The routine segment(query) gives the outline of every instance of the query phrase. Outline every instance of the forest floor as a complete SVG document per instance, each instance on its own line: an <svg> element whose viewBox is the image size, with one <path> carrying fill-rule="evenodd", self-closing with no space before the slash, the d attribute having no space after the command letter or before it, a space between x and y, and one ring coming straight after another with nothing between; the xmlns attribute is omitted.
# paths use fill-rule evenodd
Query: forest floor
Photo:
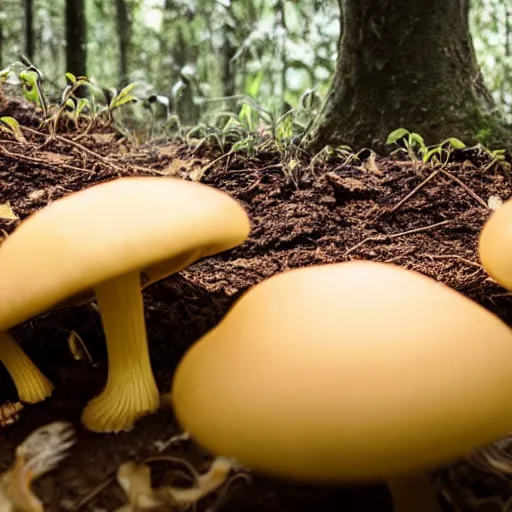
<svg viewBox="0 0 512 512"><path fill-rule="evenodd" d="M359 259L389 262L425 273L482 304L512 325L512 295L489 279L479 263L476 251L478 233L492 210L487 203L492 195L505 200L512 196L512 175L506 165L490 164L489 159L475 150L455 153L451 163L435 166L385 157L349 162L338 160L318 163L313 173L306 162L299 159L293 173L289 173L277 153L233 154L209 166L200 181L225 191L241 202L251 216L252 232L246 243L228 253L202 261L144 291L147 323L153 368L162 393L168 392L174 368L187 347L218 322L241 293L266 278L289 268ZM127 502L121 488L110 479L122 462L160 455L157 444L179 432L170 410L142 419L131 432L114 435L91 434L79 426L80 413L85 403L101 389L106 374L105 355L99 317L89 305L48 313L14 329L13 333L56 387L53 397L37 405L25 405L17 422L0 431L0 471L5 471L12 462L15 447L36 428L53 420L69 420L77 427L77 444L57 469L37 482L35 488L50 510L112 510ZM65 194L122 176L139 175L197 177L199 170L220 156L218 152L194 149L177 144L147 144L132 148L108 134L50 136L24 128L26 143L6 135L0 137L0 204L8 203L20 220ZM250 482L240 481L231 488L221 507L225 512L339 512L364 511L385 512L391 509L388 493L383 485L327 488L288 484L254 475ZM433 475L438 491L445 496L444 510L497 512L512 494L512 484L461 460L442 468ZM69 334L74 331L83 339L97 365L74 359L68 347ZM164 453L186 457L207 468L207 460L193 445L185 443ZM0 404L17 396L6 371L0 368ZM20 221L0 217L0 235L8 236ZM156 478L163 478L168 468L161 462ZM434 171L433 179L414 191ZM198 508L208 510L211 500Z"/></svg>

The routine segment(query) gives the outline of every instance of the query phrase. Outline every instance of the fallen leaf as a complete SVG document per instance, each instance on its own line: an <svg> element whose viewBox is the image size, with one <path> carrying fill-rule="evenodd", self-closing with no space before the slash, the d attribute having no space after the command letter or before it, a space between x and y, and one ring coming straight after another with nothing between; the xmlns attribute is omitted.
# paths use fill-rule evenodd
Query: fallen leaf
<svg viewBox="0 0 512 512"><path fill-rule="evenodd" d="M497 210L503 203L503 201L499 196L491 195L488 199L488 207L493 210Z"/></svg>
<svg viewBox="0 0 512 512"><path fill-rule="evenodd" d="M86 361L93 366L95 366L95 364L90 353L87 348L86 344L76 331L72 330L68 338L68 346L71 353L74 359L78 361Z"/></svg>
<svg viewBox="0 0 512 512"><path fill-rule="evenodd" d="M32 490L31 486L33 481L56 467L60 461L68 455L69 448L75 443L75 432L72 426L67 422L57 421L41 427L28 436L16 449L14 462L9 469L0 475L0 510L7 511L22 510L26 512L42 512L43 504Z"/></svg>
<svg viewBox="0 0 512 512"><path fill-rule="evenodd" d="M5 427L14 423L19 420L19 412L23 409L23 405L19 402L14 403L10 402L6 402L0 406L0 427Z"/></svg>
<svg viewBox="0 0 512 512"><path fill-rule="evenodd" d="M9 202L5 202L7 203L0 204L0 219L11 220L19 220L19 218L14 212L11 207Z"/></svg>

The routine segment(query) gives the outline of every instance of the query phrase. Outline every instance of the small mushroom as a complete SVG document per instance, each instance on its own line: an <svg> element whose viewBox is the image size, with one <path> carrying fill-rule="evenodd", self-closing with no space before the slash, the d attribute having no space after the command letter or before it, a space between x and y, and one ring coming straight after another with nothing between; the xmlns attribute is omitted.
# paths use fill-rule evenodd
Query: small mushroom
<svg viewBox="0 0 512 512"><path fill-rule="evenodd" d="M109 371L106 385L101 394L90 401L83 412L82 421L91 430L101 432L129 430L137 419L158 409L160 400L149 359L141 289L141 274L145 274L150 282L154 282L182 269L199 259L231 248L243 242L249 233L249 221L244 209L230 196L209 186L174 178L131 177L114 180L69 195L50 204L22 222L16 230L3 244L0 251L0 314L0 329L7 329L68 300L73 303L88 296L92 290L98 303L107 344Z"/></svg>
<svg viewBox="0 0 512 512"><path fill-rule="evenodd" d="M512 291L512 200L508 200L492 213L481 231L479 239L479 258L484 268L490 277L505 288Z"/></svg>
<svg viewBox="0 0 512 512"><path fill-rule="evenodd" d="M254 470L297 481L326 482L385 480L390 486L396 512L438 512L435 497L429 485L427 470L462 455L509 432L512 426L511 388L512 332L498 317L454 290L419 273L384 263L356 261L286 271L251 288L232 308L221 322L188 350L178 366L172 388L173 406L181 427L214 455L233 458Z"/></svg>

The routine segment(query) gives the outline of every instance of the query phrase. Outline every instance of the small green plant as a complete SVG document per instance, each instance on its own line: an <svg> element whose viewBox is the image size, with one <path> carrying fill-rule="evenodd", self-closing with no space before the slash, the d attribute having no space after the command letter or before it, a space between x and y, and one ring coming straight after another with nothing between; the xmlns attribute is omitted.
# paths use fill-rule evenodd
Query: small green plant
<svg viewBox="0 0 512 512"><path fill-rule="evenodd" d="M350 146L346 145L342 145L335 147L328 145L313 156L309 165L309 170L315 173L315 166L321 162L326 162L333 159L340 161L342 166L355 164L361 162L361 154L368 150L363 149L358 152L354 152Z"/></svg>
<svg viewBox="0 0 512 512"><path fill-rule="evenodd" d="M66 112L73 117L73 118L77 127L78 120L83 114L86 109L90 110L91 104L87 98L78 97L74 94L81 88L87 87L90 83L87 77L77 77L71 73L67 72L65 76L68 83L62 94L62 100L54 115L49 118L48 121L53 121L53 131L56 132L59 121L64 113Z"/></svg>
<svg viewBox="0 0 512 512"><path fill-rule="evenodd" d="M500 149L492 150L479 143L475 146L467 149L472 150L476 150L478 155L483 155L490 160L488 164L486 164L483 170L487 171L496 165L510 168L510 164L506 160L506 149Z"/></svg>
<svg viewBox="0 0 512 512"><path fill-rule="evenodd" d="M31 65L19 73L19 78L23 94L26 99L38 106L43 110L44 117L46 118L48 111L48 105L43 90L42 83L44 78L43 75L39 69L32 65Z"/></svg>
<svg viewBox="0 0 512 512"><path fill-rule="evenodd" d="M22 132L19 124L17 120L12 117L8 116L3 116L5 117L0 117L0 131L13 135L17 141L22 142L27 142Z"/></svg>
<svg viewBox="0 0 512 512"><path fill-rule="evenodd" d="M385 143L389 145L394 144L399 147L390 154L394 155L404 153L408 156L411 161L427 163L429 162L447 164L453 149L466 149L466 145L458 139L453 137L447 139L436 145L426 146L425 142L422 136L415 132L411 132L404 128L400 128L390 132Z"/></svg>
<svg viewBox="0 0 512 512"><path fill-rule="evenodd" d="M132 92L138 84L134 82L129 84L119 91L113 90L114 93L109 103L108 107L110 112L111 112L120 107L127 104L139 101L137 97L132 94Z"/></svg>

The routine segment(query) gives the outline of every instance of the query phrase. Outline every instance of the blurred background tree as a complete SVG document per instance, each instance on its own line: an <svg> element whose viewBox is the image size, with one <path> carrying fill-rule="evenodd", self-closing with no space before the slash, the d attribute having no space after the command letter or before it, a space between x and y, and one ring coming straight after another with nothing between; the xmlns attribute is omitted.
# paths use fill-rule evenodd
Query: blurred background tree
<svg viewBox="0 0 512 512"><path fill-rule="evenodd" d="M266 109L281 112L298 105L308 90L314 89L322 97L327 91L337 58L340 8L337 0L119 0L112 3L99 0L4 0L0 3L0 63L3 68L18 60L21 53L25 53L45 74L47 95L57 99L65 84L64 73L86 74L102 87L119 87L136 81L142 95L158 94L169 97L184 123L195 123L206 113L229 105L223 98L236 95L250 96ZM508 122L512 122L512 4L499 0L472 0L470 17L473 40L485 81L497 103L506 113Z"/></svg>

